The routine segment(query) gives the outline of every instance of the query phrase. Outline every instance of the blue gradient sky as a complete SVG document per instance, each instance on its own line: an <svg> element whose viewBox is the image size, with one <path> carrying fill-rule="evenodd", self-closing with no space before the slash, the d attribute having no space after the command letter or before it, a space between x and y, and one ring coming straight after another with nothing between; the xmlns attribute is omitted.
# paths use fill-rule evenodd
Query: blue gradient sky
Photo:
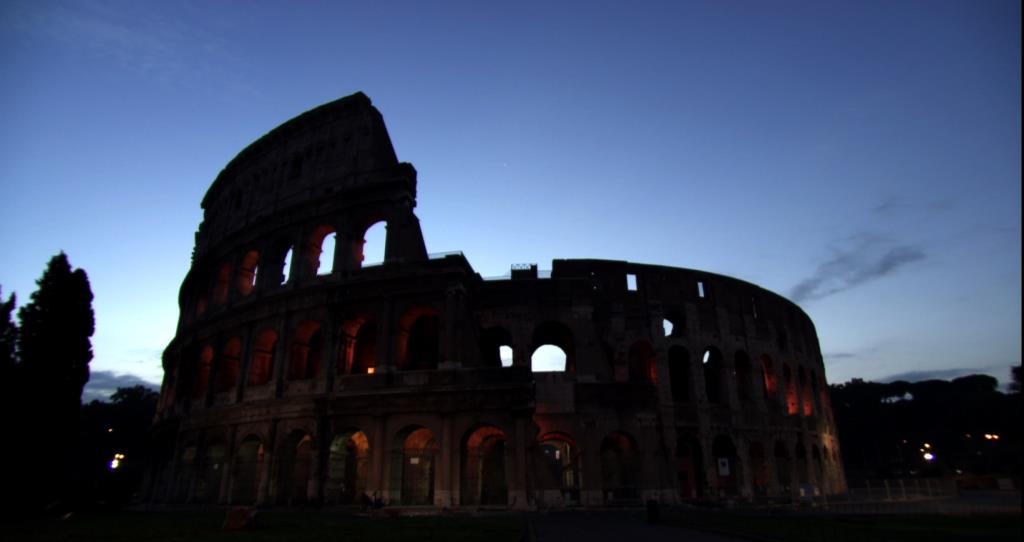
<svg viewBox="0 0 1024 542"><path fill-rule="evenodd" d="M92 369L160 381L159 354L174 333L177 289L186 272L204 192L222 167L249 142L286 120L323 102L363 90L383 112L400 159L414 163L420 174L419 214L430 251L462 250L482 275L502 275L511 263L536 262L548 269L552 258L595 257L705 269L749 280L798 301L817 324L830 380L881 379L914 371L946 377L982 371L1006 381L1009 366L1021 360L1021 54L1019 1L833 2L518 2L481 9L478 2L328 2L7 2L0 3L0 285L25 303L48 259L61 249L91 276L97 321Z"/></svg>

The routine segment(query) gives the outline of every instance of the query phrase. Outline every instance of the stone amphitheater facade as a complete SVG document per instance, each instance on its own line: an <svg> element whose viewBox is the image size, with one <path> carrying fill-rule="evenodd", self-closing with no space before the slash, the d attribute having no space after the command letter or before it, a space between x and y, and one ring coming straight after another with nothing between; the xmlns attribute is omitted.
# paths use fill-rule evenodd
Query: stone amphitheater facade
<svg viewBox="0 0 1024 542"><path fill-rule="evenodd" d="M819 344L812 320L793 302L745 281L697 270L605 260L555 260L549 274L532 265L514 266L503 279L482 279L462 254L428 255L416 214L417 171L398 161L381 114L361 92L307 111L271 131L242 151L220 173L204 197L191 268L181 287L178 331L163 355L165 374L154 431L157 452L147 487L150 502L277 505L353 505L370 495L394 506L531 508L624 505L656 501L791 499L846 490ZM386 223L383 263L363 265L364 235L372 225ZM538 371L531 358L541 349L553 354L554 370Z"/></svg>

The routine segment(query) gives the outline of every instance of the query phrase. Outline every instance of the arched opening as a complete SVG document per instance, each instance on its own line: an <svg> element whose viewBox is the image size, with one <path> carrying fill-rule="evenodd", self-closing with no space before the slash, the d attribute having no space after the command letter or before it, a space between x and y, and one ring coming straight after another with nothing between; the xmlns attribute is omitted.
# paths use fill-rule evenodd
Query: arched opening
<svg viewBox="0 0 1024 542"><path fill-rule="evenodd" d="M792 488L792 461L785 443L781 441L776 441L774 449L777 481L780 494L784 496L791 494Z"/></svg>
<svg viewBox="0 0 1024 542"><path fill-rule="evenodd" d="M226 450L224 444L219 443L206 446L202 463L201 472L196 489L195 500L202 503L214 503L218 502L223 474L225 468Z"/></svg>
<svg viewBox="0 0 1024 542"><path fill-rule="evenodd" d="M256 283L260 256L259 252L255 250L251 250L244 256L240 266L236 285L239 292L244 296L249 295L255 287Z"/></svg>
<svg viewBox="0 0 1024 542"><path fill-rule="evenodd" d="M663 323L663 330L665 337L676 338L683 337L685 334L685 317L683 312L678 310L670 310L665 313Z"/></svg>
<svg viewBox="0 0 1024 542"><path fill-rule="evenodd" d="M304 504L308 501L312 467L315 456L315 443L310 435L302 431L294 431L284 442L280 455L278 474L278 488L277 503L281 505L291 505Z"/></svg>
<svg viewBox="0 0 1024 542"><path fill-rule="evenodd" d="M801 397L802 409L802 414L805 416L812 416L814 412L813 403L813 394L808 383L807 372L805 368L801 366L798 369L799 392Z"/></svg>
<svg viewBox="0 0 1024 542"><path fill-rule="evenodd" d="M549 490L555 490L559 492L563 504L579 502L579 477L577 453L575 443L569 436L559 433L549 433L539 438L539 449L541 457L541 466L539 474L541 488Z"/></svg>
<svg viewBox="0 0 1024 542"><path fill-rule="evenodd" d="M676 345L669 348L668 355L669 374L671 391L673 401L678 402L686 402L690 400L690 380L691 370L689 356L689 352L682 346Z"/></svg>
<svg viewBox="0 0 1024 542"><path fill-rule="evenodd" d="M195 309L195 313L196 317L202 316L206 311L208 307L208 300L206 295L200 294L197 298Z"/></svg>
<svg viewBox="0 0 1024 542"><path fill-rule="evenodd" d="M403 505L432 505L434 501L435 465L439 447L432 430L419 426L409 426L396 435L392 449L391 474L391 489L395 499Z"/></svg>
<svg viewBox="0 0 1024 542"><path fill-rule="evenodd" d="M759 441L754 441L749 444L749 451L751 475L751 483L753 491L756 496L767 496L768 492L768 475L764 445Z"/></svg>
<svg viewBox="0 0 1024 542"><path fill-rule="evenodd" d="M701 445L694 435L679 429L677 433L676 457L677 479L680 495L684 499L699 499L703 497L705 481Z"/></svg>
<svg viewBox="0 0 1024 542"><path fill-rule="evenodd" d="M385 253L387 233L387 224L383 221L378 221L367 228L359 245L358 258L355 260L363 267L378 265L385 261Z"/></svg>
<svg viewBox="0 0 1024 542"><path fill-rule="evenodd" d="M186 502L190 500L190 490L196 477L196 473L198 449L196 445L192 444L184 447L179 458L178 467L176 473L173 493L175 501L182 502Z"/></svg>
<svg viewBox="0 0 1024 542"><path fill-rule="evenodd" d="M531 357L531 370L534 372L564 372L567 362L567 355L564 350L557 346L553 345L542 345L535 350Z"/></svg>
<svg viewBox="0 0 1024 542"><path fill-rule="evenodd" d="M800 411L796 386L791 369L789 364L783 364L783 373L786 397L787 415L798 415Z"/></svg>
<svg viewBox="0 0 1024 542"><path fill-rule="evenodd" d="M810 389L809 391L812 409L812 416L815 412L820 411L821 407L819 389L819 379L814 370L809 370L809 379Z"/></svg>
<svg viewBox="0 0 1024 542"><path fill-rule="evenodd" d="M734 359L736 382L736 387L738 399L742 402L749 402L752 398L751 385L752 387L751 363L748 355L744 351L740 350L735 353Z"/></svg>
<svg viewBox="0 0 1024 542"><path fill-rule="evenodd" d="M315 378L319 373L320 364L323 356L323 336L320 324L314 321L306 321L297 328L292 344L288 370L289 380L306 380Z"/></svg>
<svg viewBox="0 0 1024 542"><path fill-rule="evenodd" d="M808 464L808 459L805 446L802 441L798 441L796 445L794 454L796 463L797 477L800 487L800 494L803 496L808 494L809 475Z"/></svg>
<svg viewBox="0 0 1024 542"><path fill-rule="evenodd" d="M310 268L314 270L314 275L327 275L332 273L334 269L334 264L336 244L336 236L335 229L330 226L323 225L316 228L310 236L308 260L310 264Z"/></svg>
<svg viewBox="0 0 1024 542"><path fill-rule="evenodd" d="M824 483L824 472L821 454L817 445L812 445L811 454L816 483L816 487L815 496L820 492L818 490L823 489Z"/></svg>
<svg viewBox="0 0 1024 542"><path fill-rule="evenodd" d="M214 288L213 297L215 303L221 305L226 303L228 299L229 289L231 278L231 272L232 268L230 263L225 262L220 266Z"/></svg>
<svg viewBox="0 0 1024 542"><path fill-rule="evenodd" d="M721 352L716 347L710 347L704 351L702 358L703 370L706 396L709 403L717 404L723 402L726 396L723 389L725 383L722 377L723 367L723 361Z"/></svg>
<svg viewBox="0 0 1024 542"><path fill-rule="evenodd" d="M732 440L724 435L715 436L712 445L712 452L715 462L716 485L719 496L733 496L738 494L738 481L740 477L738 456Z"/></svg>
<svg viewBox="0 0 1024 542"><path fill-rule="evenodd" d="M483 426L471 431L463 440L462 455L461 499L463 505L483 505L506 506L508 499L508 488L506 474L506 437L503 431L493 426Z"/></svg>
<svg viewBox="0 0 1024 542"><path fill-rule="evenodd" d="M635 440L629 435L620 431L616 431L605 437L601 443L600 453L602 470L602 479L605 495L608 502L634 499L638 498L637 486L640 460L637 446Z"/></svg>
<svg viewBox="0 0 1024 542"><path fill-rule="evenodd" d="M765 399L773 399L777 394L777 379L773 361L768 355L762 355L760 358L763 377L763 390Z"/></svg>
<svg viewBox="0 0 1024 542"><path fill-rule="evenodd" d="M559 322L550 321L541 324L534 330L531 347L532 352L531 359L531 369L535 372L550 372L575 371L575 354L573 337L568 327Z"/></svg>
<svg viewBox="0 0 1024 542"><path fill-rule="evenodd" d="M404 315L400 321L400 352L398 370L430 370L437 369L440 356L440 319L435 309L422 307L411 310Z"/></svg>
<svg viewBox="0 0 1024 542"><path fill-rule="evenodd" d="M193 387L193 398L200 399L206 396L212 371L214 355L214 350L212 346L206 345L201 349L197 363L196 376Z"/></svg>
<svg viewBox="0 0 1024 542"><path fill-rule="evenodd" d="M282 262L281 275L280 284L285 284L289 281L291 272L292 261L293 253L293 248L289 247L285 253Z"/></svg>
<svg viewBox="0 0 1024 542"><path fill-rule="evenodd" d="M235 456L233 478L231 489L231 504L250 505L255 504L263 468L264 454L264 446L258 437L250 435L244 439L239 446Z"/></svg>
<svg viewBox="0 0 1024 542"><path fill-rule="evenodd" d="M278 337L276 332L271 329L264 329L258 334L253 346L253 351L249 373L249 384L257 386L267 384L270 380L272 376L274 364L274 359Z"/></svg>
<svg viewBox="0 0 1024 542"><path fill-rule="evenodd" d="M371 320L360 320L355 323L355 332L350 337L348 352L351 357L348 363L350 374L369 374L375 372L376 368L377 328L376 321Z"/></svg>
<svg viewBox="0 0 1024 542"><path fill-rule="evenodd" d="M649 342L641 340L633 343L630 348L628 356L629 360L630 380L638 382L646 382L657 383L656 355Z"/></svg>
<svg viewBox="0 0 1024 542"><path fill-rule="evenodd" d="M490 327L481 332L480 340L481 356L480 360L483 367L508 367L512 365L513 361L512 336L507 330L501 327Z"/></svg>
<svg viewBox="0 0 1024 542"><path fill-rule="evenodd" d="M362 495L366 491L367 473L369 466L369 444L367 436L360 430L343 432L335 436L330 446L325 493L325 501L329 504L342 504L347 505L358 504Z"/></svg>
<svg viewBox="0 0 1024 542"><path fill-rule="evenodd" d="M229 340L225 345L219 360L219 365L217 373L217 380L216 391L219 393L228 392L237 385L241 363L242 345L240 339L236 337Z"/></svg>

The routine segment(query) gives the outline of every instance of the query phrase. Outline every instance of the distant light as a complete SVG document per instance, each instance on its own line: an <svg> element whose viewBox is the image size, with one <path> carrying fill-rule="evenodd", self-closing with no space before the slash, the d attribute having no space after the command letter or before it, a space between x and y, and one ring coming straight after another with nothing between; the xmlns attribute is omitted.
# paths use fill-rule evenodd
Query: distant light
<svg viewBox="0 0 1024 542"><path fill-rule="evenodd" d="M115 470L119 468L121 462L125 457L122 453L115 453L113 458L110 464L110 469Z"/></svg>
<svg viewBox="0 0 1024 542"><path fill-rule="evenodd" d="M925 452L922 457L927 461L932 462L935 458L935 457L932 453L928 452Z"/></svg>
<svg viewBox="0 0 1024 542"><path fill-rule="evenodd" d="M111 427L112 428L108 428L107 431L108 433L112 433L113 432L113 428Z"/></svg>
<svg viewBox="0 0 1024 542"><path fill-rule="evenodd" d="M374 374L375 372L375 367L368 367L367 370L367 374Z"/></svg>
<svg viewBox="0 0 1024 542"><path fill-rule="evenodd" d="M927 443L927 442L923 444L924 448L929 448L930 450L931 446L930 443Z"/></svg>

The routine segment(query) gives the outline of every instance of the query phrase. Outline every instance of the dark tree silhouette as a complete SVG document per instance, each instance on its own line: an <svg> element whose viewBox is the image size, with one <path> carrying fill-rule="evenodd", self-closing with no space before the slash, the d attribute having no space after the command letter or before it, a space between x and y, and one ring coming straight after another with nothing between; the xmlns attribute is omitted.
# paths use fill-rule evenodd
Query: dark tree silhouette
<svg viewBox="0 0 1024 542"><path fill-rule="evenodd" d="M16 346L18 330L12 318L14 308L16 304L16 296L12 293L6 302L0 301L0 383L3 387L2 391L5 397L9 397L10 388L14 380Z"/></svg>
<svg viewBox="0 0 1024 542"><path fill-rule="evenodd" d="M843 384L830 386L835 418L839 433L848 480L855 487L863 484L865 479L928 476L957 476L966 484L994 484L994 479L1000 477L1020 478L1021 470L1020 394L1001 394L996 378L986 375L971 375L948 381L933 380L916 382L897 381L889 383L867 382L859 379ZM921 450L925 442L930 444L934 460L926 460Z"/></svg>
<svg viewBox="0 0 1024 542"><path fill-rule="evenodd" d="M31 443L32 453L25 454L24 489L28 506L66 501L70 496L69 492L75 485L70 467L77 432L82 390L89 377L89 363L92 358L90 338L94 332L93 297L86 272L81 269L72 270L66 255L62 252L52 258L42 276L37 282L38 288L31 296L30 302L19 310L20 327L17 338L18 362L17 385L20 391L23 430L21 436Z"/></svg>

